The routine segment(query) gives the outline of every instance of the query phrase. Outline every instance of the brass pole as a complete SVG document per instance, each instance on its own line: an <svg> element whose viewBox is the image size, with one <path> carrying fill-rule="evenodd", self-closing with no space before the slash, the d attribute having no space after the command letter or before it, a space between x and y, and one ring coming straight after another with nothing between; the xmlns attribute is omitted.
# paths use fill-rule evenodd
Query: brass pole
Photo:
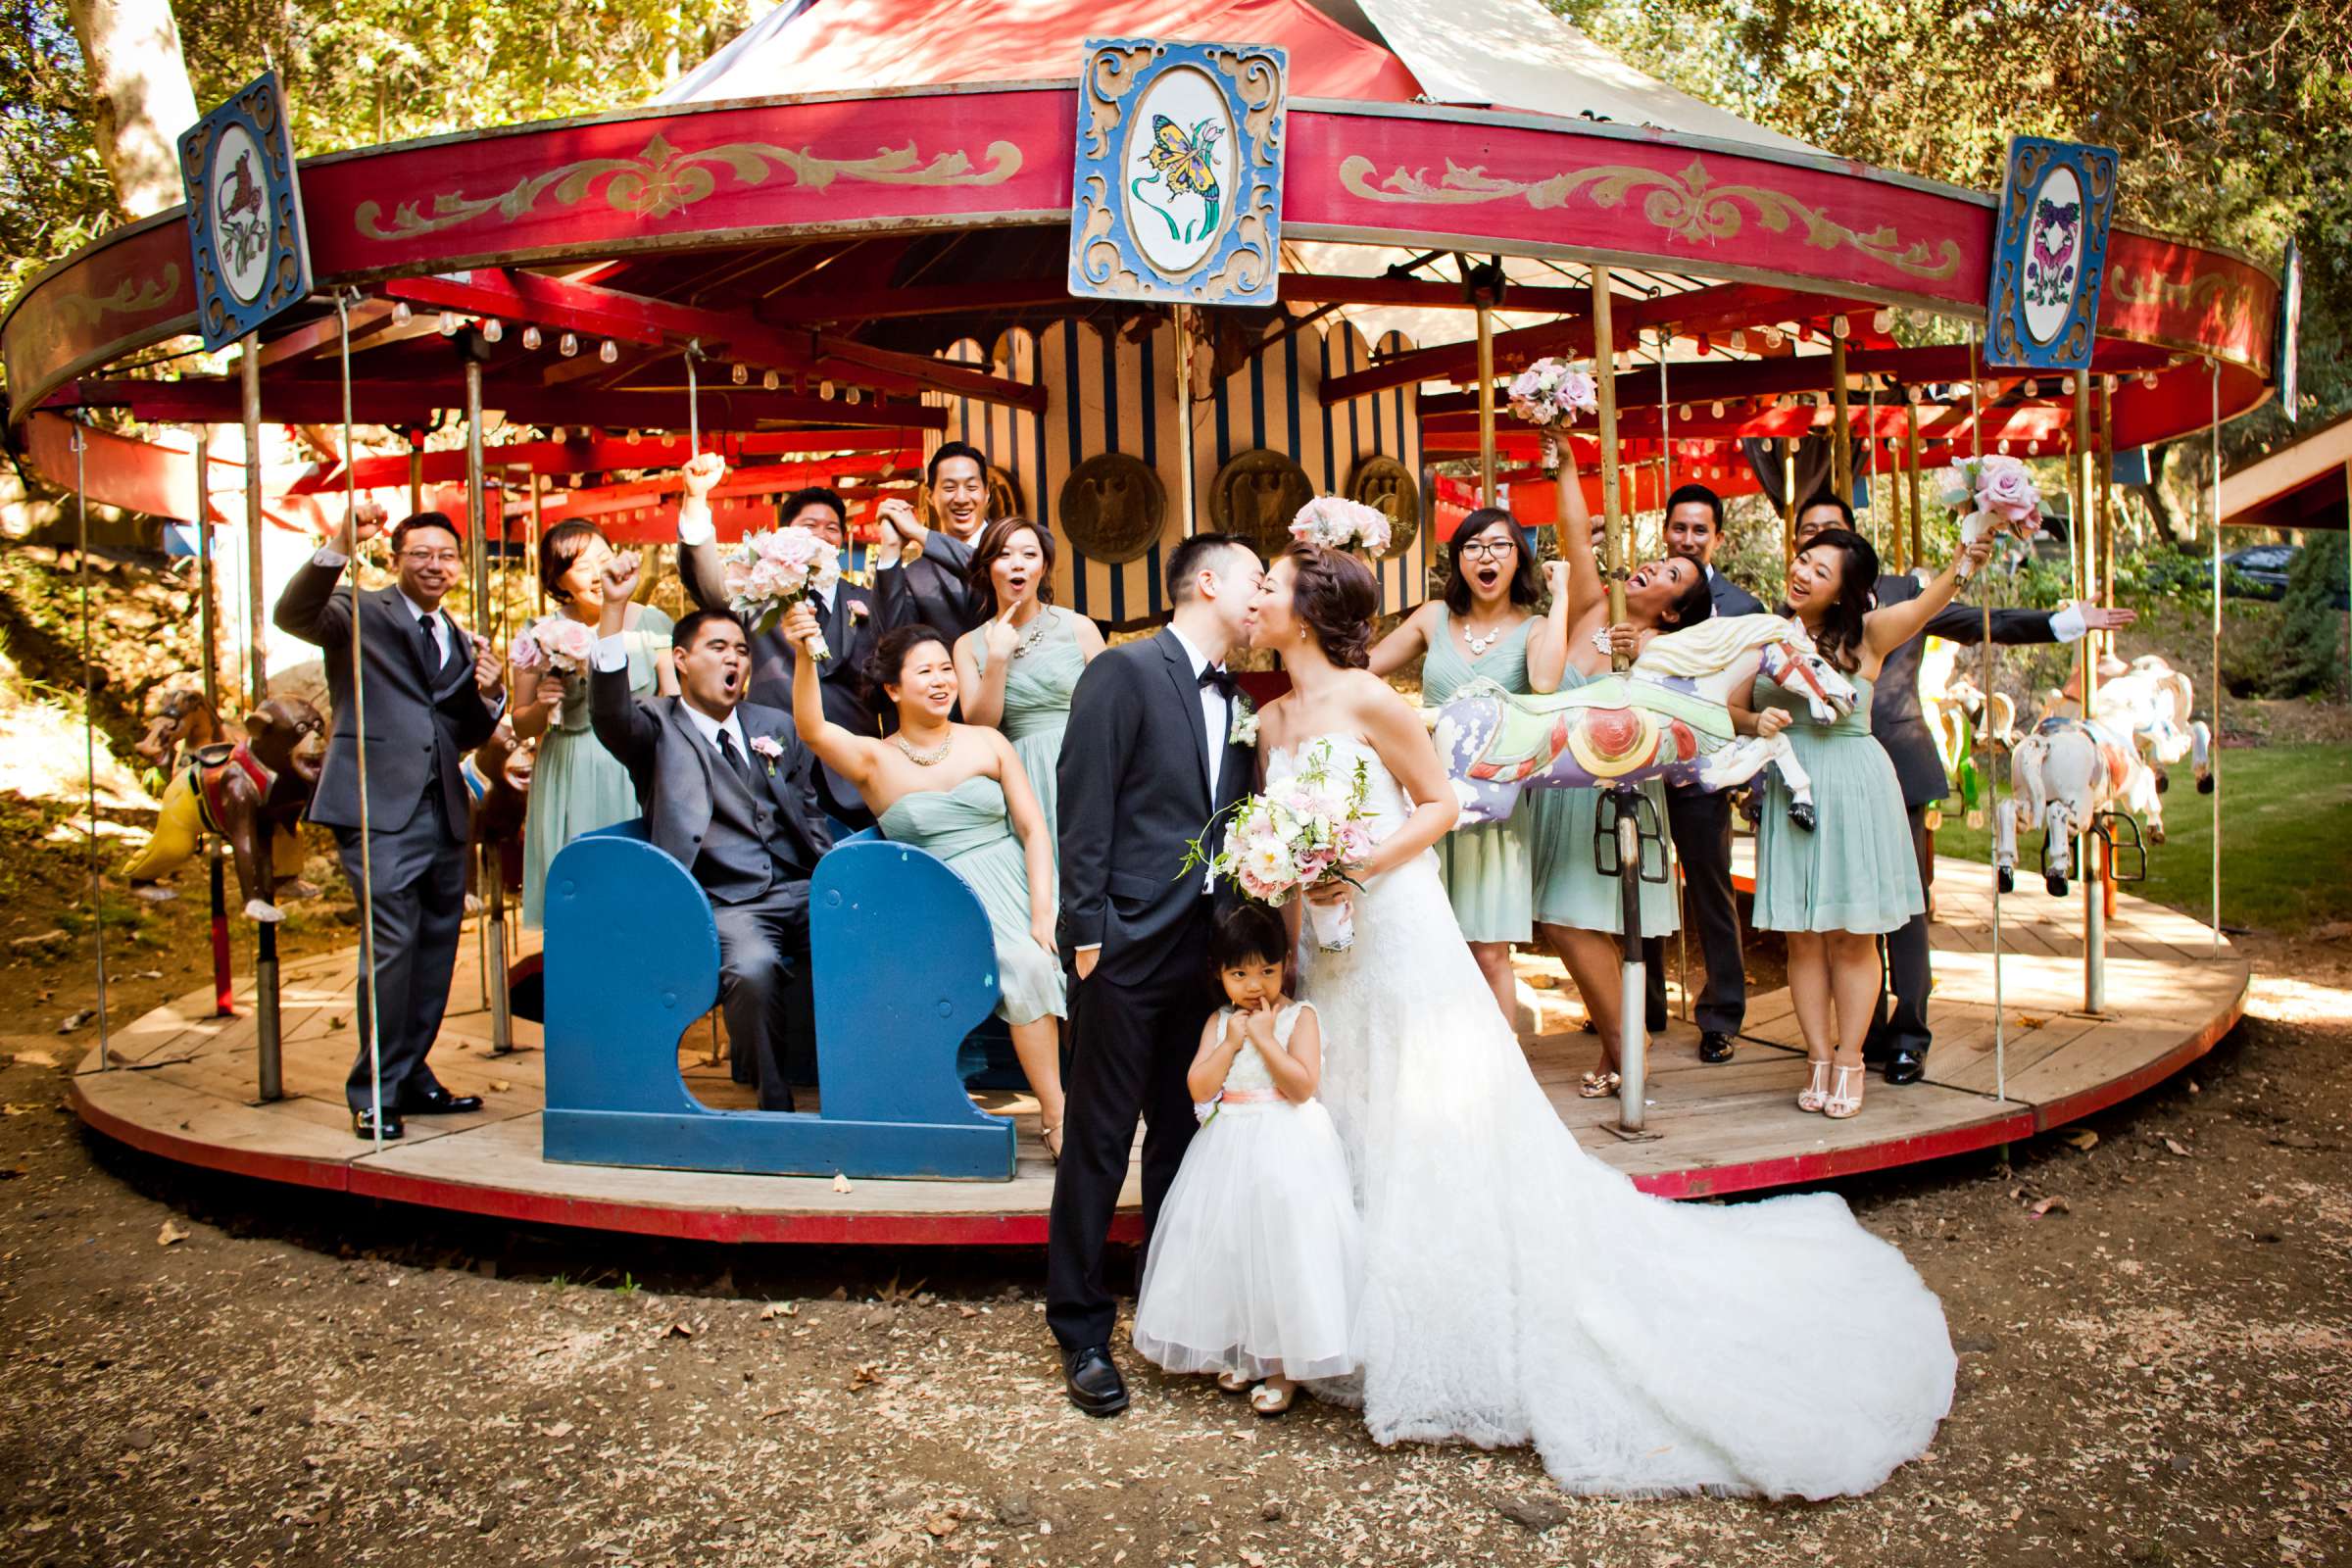
<svg viewBox="0 0 2352 1568"><path fill-rule="evenodd" d="M2069 464L2080 543L2079 603L2085 603L2096 596L2098 531L2091 489L2095 452L2091 432L2092 380L2087 367L2077 374L2074 404L2074 442ZM2094 823L2084 822L2080 830L2084 901L2084 1011L2095 1015L2104 1012L2105 881L2108 869ZM2095 716L2098 649L2096 637L2084 636L2081 646L2082 711L2086 721Z"/></svg>
<svg viewBox="0 0 2352 1568"><path fill-rule="evenodd" d="M209 497L210 426L202 423L195 428L196 519L201 643L200 664L205 702L218 720L221 710L218 652L220 608L212 545ZM205 836L210 913L210 930L215 985L215 1017L233 1017L233 985L225 899L224 844L218 833Z"/></svg>
<svg viewBox="0 0 2352 1568"><path fill-rule="evenodd" d="M1995 1099L2005 1101L2005 1052L2006 1040L2001 960L2002 917L1997 860L1998 831L1989 837L1993 852L1987 856L1993 864L1992 897L1993 1017L1995 1055ZM1979 332L1972 326L1969 338L1970 435L1973 455L1980 464L1983 458L1983 381L1981 376ZM1981 581L1976 585L1981 598L1981 688L1985 695L1986 715L1989 720L1994 683L1994 647L1991 631L1989 585ZM1984 725L1985 797L1988 822L1997 822L2000 807L1991 723ZM1916 416L1911 429L1916 442Z"/></svg>
<svg viewBox="0 0 2352 1568"><path fill-rule="evenodd" d="M1494 374L1492 313L1488 306L1481 304L1476 312L1479 435L1480 449L1480 503L1483 508L1495 506L1496 484Z"/></svg>
<svg viewBox="0 0 2352 1568"><path fill-rule="evenodd" d="M1853 494L1850 408L1846 369L1846 340L1833 331L1831 342L1833 417L1832 458L1832 481L1835 492L1850 506Z"/></svg>
<svg viewBox="0 0 2352 1568"><path fill-rule="evenodd" d="M1644 799L1636 789L1621 787L1608 792L1614 806L1621 941L1619 1014L1620 1104L1619 1129L1634 1136L1643 1133L1646 1081L1646 988L1639 921L1642 861L1640 812ZM1609 623L1624 621L1627 546L1618 444L1616 373L1611 276L1607 266L1592 267L1593 341L1604 520ZM1631 662L1622 653L1612 653L1612 670L1622 674Z"/></svg>
<svg viewBox="0 0 2352 1568"><path fill-rule="evenodd" d="M1922 557L1922 461L1918 406L1906 403L1906 453L1909 499L1908 549L1903 555L1906 569L1916 569Z"/></svg>
<svg viewBox="0 0 2352 1568"><path fill-rule="evenodd" d="M262 558L263 516L263 485L260 445L261 381L258 334L249 333L240 342L241 416L246 459L246 555L249 630L248 681L250 701L258 708L268 695L264 571Z"/></svg>
<svg viewBox="0 0 2352 1568"><path fill-rule="evenodd" d="M1195 494L1193 413L1193 395L1191 369L1192 348L1185 306L1179 303L1171 309L1176 351L1174 356L1177 381L1178 444L1180 478L1178 486L1182 537L1191 538L1198 532Z"/></svg>
<svg viewBox="0 0 2352 1568"><path fill-rule="evenodd" d="M1795 524L1798 500L1795 494L1796 472L1796 438L1782 437L1784 494L1783 511L1785 566L1792 564L1795 552Z"/></svg>

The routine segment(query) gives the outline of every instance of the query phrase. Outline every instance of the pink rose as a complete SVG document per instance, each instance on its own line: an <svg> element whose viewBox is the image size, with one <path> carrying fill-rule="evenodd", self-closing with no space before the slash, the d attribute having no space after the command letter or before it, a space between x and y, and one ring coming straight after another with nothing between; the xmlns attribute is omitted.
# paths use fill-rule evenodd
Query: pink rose
<svg viewBox="0 0 2352 1568"><path fill-rule="evenodd" d="M1977 498L1980 508L1996 514L2011 524L2038 523L2040 496L2029 470L2023 463L2015 460L1985 459L1980 471Z"/></svg>

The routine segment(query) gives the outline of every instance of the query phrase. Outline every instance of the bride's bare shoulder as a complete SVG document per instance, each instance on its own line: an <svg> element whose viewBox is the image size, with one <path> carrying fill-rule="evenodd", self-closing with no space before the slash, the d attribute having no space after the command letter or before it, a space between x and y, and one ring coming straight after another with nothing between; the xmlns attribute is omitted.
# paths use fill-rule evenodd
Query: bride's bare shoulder
<svg viewBox="0 0 2352 1568"><path fill-rule="evenodd" d="M1291 693L1286 693L1264 704L1258 710L1258 731L1261 736L1279 737L1286 733L1297 706Z"/></svg>
<svg viewBox="0 0 2352 1568"><path fill-rule="evenodd" d="M1348 702L1359 710L1375 710L1393 708L1409 710L1411 706L1387 680L1366 670L1351 670L1347 675L1347 690Z"/></svg>

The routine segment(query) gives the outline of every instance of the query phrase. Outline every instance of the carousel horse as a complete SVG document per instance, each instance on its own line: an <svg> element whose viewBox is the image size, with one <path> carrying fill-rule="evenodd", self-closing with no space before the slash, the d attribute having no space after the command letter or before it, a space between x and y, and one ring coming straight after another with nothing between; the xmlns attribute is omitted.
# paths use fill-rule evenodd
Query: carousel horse
<svg viewBox="0 0 2352 1568"><path fill-rule="evenodd" d="M201 688L172 684L162 687L144 735L134 744L134 753L167 775L176 772L184 761L197 751L237 738L223 727L213 705L207 701Z"/></svg>
<svg viewBox="0 0 2352 1568"><path fill-rule="evenodd" d="M2205 722L2191 718L2195 690L2188 675L2174 670L2161 656L2151 654L2135 659L2125 672L2102 681L2096 692L2093 716L2099 723L2131 734L2147 760L2154 765L2159 792L2170 786L2163 768L2189 759L2199 794L2210 794L2214 787L2210 757L2211 733Z"/></svg>
<svg viewBox="0 0 2352 1568"><path fill-rule="evenodd" d="M123 869L135 892L153 898L152 886L195 856L206 832L218 833L228 844L247 916L270 923L284 918L275 902L278 880L298 881L305 858L298 828L317 783L326 747L324 724L316 709L297 698L272 698L247 716L245 740L205 748L172 777L165 792L156 829L148 845Z"/></svg>
<svg viewBox="0 0 2352 1568"><path fill-rule="evenodd" d="M1473 682L1442 709L1432 729L1468 825L1509 817L1523 788L1615 787L1656 779L1715 792L1742 783L1775 765L1793 796L1790 817L1800 828L1814 826L1810 782L1786 736L1738 737L1726 705L1744 654L1761 651L1761 671L1788 690L1803 692L1814 722L1829 724L1850 712L1858 697L1852 682L1820 656L1797 620L1766 614L1721 617L1653 638L1627 673L1600 676L1568 691L1537 696L1515 695L1491 682Z"/></svg>
<svg viewBox="0 0 2352 1568"><path fill-rule="evenodd" d="M2154 772L2129 734L2097 721L2053 716L2044 719L2012 750L2012 796L1994 814L1994 858L2000 890L2013 891L2018 835L2037 825L2044 834L2041 863L2045 888L2054 898L2066 895L2075 835L2094 831L2110 834L2133 812L2145 819L2150 840L2163 843L2160 800ZM2137 825L2134 821L2129 845L2137 845Z"/></svg>
<svg viewBox="0 0 2352 1568"><path fill-rule="evenodd" d="M1919 679L1923 714L1950 786L1960 797L1968 821L1977 822L1983 803L1984 781L1975 752L1981 736L2003 750L2014 746L2018 738L2015 728L2015 701L1997 690L1988 702L1982 689L1959 668L1959 645L1931 636L1921 662Z"/></svg>

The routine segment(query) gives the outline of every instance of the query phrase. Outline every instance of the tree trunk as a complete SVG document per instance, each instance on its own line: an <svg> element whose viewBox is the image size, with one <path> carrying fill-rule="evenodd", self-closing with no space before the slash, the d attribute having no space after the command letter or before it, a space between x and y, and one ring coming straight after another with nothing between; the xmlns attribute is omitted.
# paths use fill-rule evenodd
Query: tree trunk
<svg viewBox="0 0 2352 1568"><path fill-rule="evenodd" d="M2183 538L2163 492L2163 476L2171 443L2154 443L2147 448L2148 479L2147 484L2126 487L2141 501L2165 540L2177 548L2186 549L2191 541Z"/></svg>
<svg viewBox="0 0 2352 1568"><path fill-rule="evenodd" d="M196 122L197 111L170 0L67 0L84 60L92 94L96 142L126 217L137 220L183 201L176 138Z"/></svg>

